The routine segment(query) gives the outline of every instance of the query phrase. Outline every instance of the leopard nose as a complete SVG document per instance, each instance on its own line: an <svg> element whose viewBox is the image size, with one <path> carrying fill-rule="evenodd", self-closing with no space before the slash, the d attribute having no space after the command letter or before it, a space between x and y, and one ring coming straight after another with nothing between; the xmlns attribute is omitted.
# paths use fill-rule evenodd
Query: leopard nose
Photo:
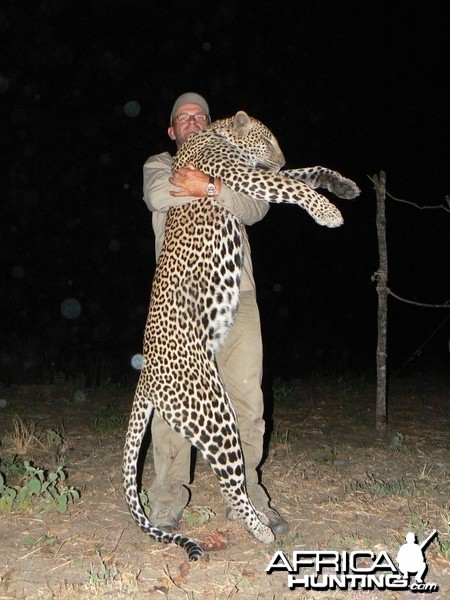
<svg viewBox="0 0 450 600"><path fill-rule="evenodd" d="M283 154L280 149L279 155L277 156L276 157L275 168L277 172L283 168L286 163L285 158Z"/></svg>
<svg viewBox="0 0 450 600"><path fill-rule="evenodd" d="M278 144L279 143L274 143L274 148L273 157L276 170L279 171L286 163L286 161L283 153L281 149Z"/></svg>

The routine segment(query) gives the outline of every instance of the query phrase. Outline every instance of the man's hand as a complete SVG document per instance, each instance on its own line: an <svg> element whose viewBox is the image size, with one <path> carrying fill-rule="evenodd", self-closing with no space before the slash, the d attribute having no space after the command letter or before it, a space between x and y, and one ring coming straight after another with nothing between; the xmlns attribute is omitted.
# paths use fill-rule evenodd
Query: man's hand
<svg viewBox="0 0 450 600"><path fill-rule="evenodd" d="M192 196L200 198L202 197L206 197L206 187L209 182L209 176L196 168L193 164L190 163L185 166L179 168L174 171L168 181L179 189L179 190L169 192L171 196L180 197ZM219 178L214 181L218 194L220 193L221 185Z"/></svg>

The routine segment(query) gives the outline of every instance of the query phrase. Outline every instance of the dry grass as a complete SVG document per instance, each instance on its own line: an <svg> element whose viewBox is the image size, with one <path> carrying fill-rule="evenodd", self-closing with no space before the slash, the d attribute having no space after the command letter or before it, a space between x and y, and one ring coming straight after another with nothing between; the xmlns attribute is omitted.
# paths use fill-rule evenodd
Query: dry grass
<svg viewBox="0 0 450 600"><path fill-rule="evenodd" d="M14 448L19 455L25 455L30 453L30 451L36 448L44 448L44 445L42 441L44 433L37 425L37 421L25 420L18 416L13 419L13 429L10 435Z"/></svg>
<svg viewBox="0 0 450 600"><path fill-rule="evenodd" d="M438 402L425 420L414 402L404 398L399 418L393 423L392 436L380 440L367 424L367 406L372 407L364 398L356 399L365 421L345 419L342 415L351 413L356 398L336 399L336 391L322 387L309 393L323 399L312 406L306 420L297 420L295 406L276 411L275 432L263 471L264 481L274 497L274 505L291 521L291 533L269 546L261 546L236 522L226 521L216 479L202 460L198 459L190 509L194 516L208 510L211 519L194 518L183 521L183 531L201 542L219 534L228 540L227 546L209 553L209 558L189 565L181 548L152 542L132 523L123 498L121 472L123 438L115 434L99 436L89 430L93 410L75 416L71 405L62 416L61 405L57 405L53 422L70 419L71 443L67 458L69 475L82 491L82 496L65 516L50 514L40 518L30 514L8 515L0 520L0 578L0 596L72 600L92 598L159 598L199 600L289 600L294 596L302 600L402 600L393 592L324 591L288 590L286 573L265 574L265 568L276 550L281 549L288 556L295 550L385 550L394 557L408 530L413 530L421 540L433 529L438 529L441 543L450 537L448 427ZM433 542L427 551L429 570L427 581L437 581L442 589L431 600L450 598L448 545ZM46 445L38 427L23 427L18 423L19 438L29 442L29 448ZM153 472L149 455L142 476L144 489L152 482ZM33 547L23 547L28 536L40 541ZM400 495L396 492L394 483L402 479L405 485ZM59 541L50 547L44 541L54 535ZM401 432L396 444L391 443L396 432Z"/></svg>

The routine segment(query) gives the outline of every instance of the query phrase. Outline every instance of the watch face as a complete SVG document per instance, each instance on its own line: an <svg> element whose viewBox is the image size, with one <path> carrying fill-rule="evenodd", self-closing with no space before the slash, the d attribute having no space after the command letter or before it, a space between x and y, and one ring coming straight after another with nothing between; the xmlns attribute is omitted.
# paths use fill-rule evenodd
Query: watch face
<svg viewBox="0 0 450 600"><path fill-rule="evenodd" d="M216 194L216 188L214 184L213 183L209 183L206 187L206 192L208 196L212 196Z"/></svg>

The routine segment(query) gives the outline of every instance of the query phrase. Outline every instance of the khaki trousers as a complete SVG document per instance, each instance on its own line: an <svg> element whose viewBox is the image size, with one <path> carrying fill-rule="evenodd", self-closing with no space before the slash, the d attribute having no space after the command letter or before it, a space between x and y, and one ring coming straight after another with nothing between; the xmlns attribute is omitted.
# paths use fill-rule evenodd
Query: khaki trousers
<svg viewBox="0 0 450 600"><path fill-rule="evenodd" d="M262 459L265 424L263 418L263 396L261 388L262 372L262 345L259 312L254 291L241 292L240 303L234 325L223 347L217 357L219 371L233 403L238 418L239 428L245 463L245 469L248 493L255 506L259 508L267 506L269 500L265 491L258 482L257 468ZM179 514L187 504L190 496L189 490L191 461L191 443L170 428L155 412L152 424L152 440L156 477L148 492L150 505L154 514L163 508Z"/></svg>

